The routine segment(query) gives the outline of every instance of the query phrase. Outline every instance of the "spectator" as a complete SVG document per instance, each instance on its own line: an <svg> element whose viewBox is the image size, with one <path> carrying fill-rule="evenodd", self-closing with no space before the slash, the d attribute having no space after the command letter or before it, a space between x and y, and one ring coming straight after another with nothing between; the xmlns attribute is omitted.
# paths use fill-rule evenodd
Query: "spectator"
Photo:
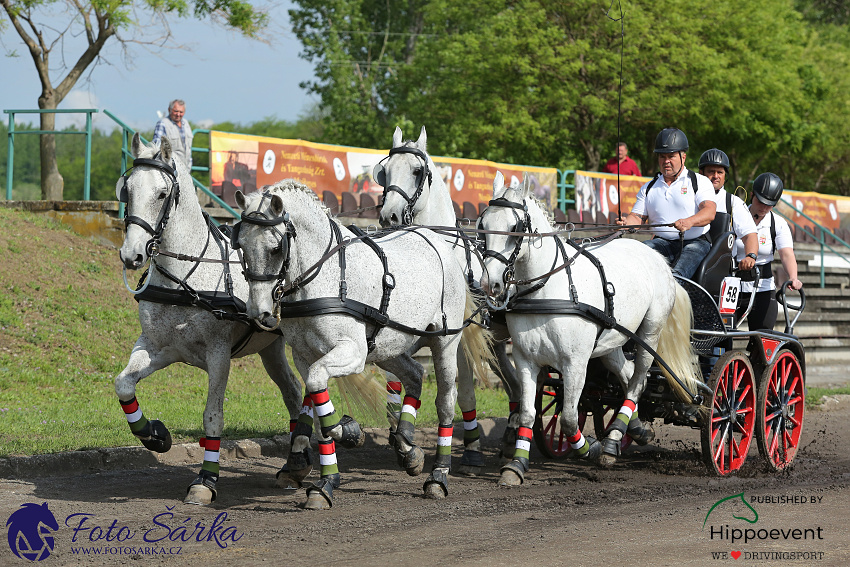
<svg viewBox="0 0 850 567"><path fill-rule="evenodd" d="M699 173L706 176L711 182L714 188L717 214L729 214L731 229L735 234L737 239L743 242L745 256L738 263L739 269L746 271L751 270L755 264L758 253L758 237L756 225L743 200L728 192L724 188L730 165L728 157L723 151L713 148L703 153L698 163ZM729 229L728 224L723 230Z"/></svg>
<svg viewBox="0 0 850 567"><path fill-rule="evenodd" d="M628 175L641 176L639 168L634 160L628 157L628 149L626 143L620 142L617 149L617 157L612 158L607 162L603 168L603 172L624 175Z"/></svg>
<svg viewBox="0 0 850 567"><path fill-rule="evenodd" d="M189 123L183 118L185 113L185 104L183 100L175 99L168 106L168 116L161 119L156 124L152 141L155 145L159 145L162 138L167 138L171 145L174 155L180 159L190 170L192 165L192 156L191 152L193 136Z"/></svg>
<svg viewBox="0 0 850 567"><path fill-rule="evenodd" d="M681 130L674 128L665 128L657 135L654 152L658 157L660 172L640 188L631 212L627 217L616 221L618 225L639 225L647 221L652 226L653 238L645 243L664 256L676 275L690 279L711 247L708 236L709 226L715 215L716 209L713 186L707 178L685 168L686 153L689 147L687 138Z"/></svg>
<svg viewBox="0 0 850 567"><path fill-rule="evenodd" d="M773 329L777 320L778 307L774 291L776 287L771 268L775 253L778 249L782 265L789 277L789 289L800 290L803 284L798 278L797 264L793 249L792 234L786 221L772 211L782 195L783 187L781 179L773 173L763 173L755 179L753 186L753 197L749 210L757 226L759 243L758 258L755 264L761 276L758 288L755 292L755 298L752 310L747 319L749 330ZM750 297L753 292L753 277L747 281L742 277L742 286L740 299L738 305L737 316L741 317L749 304ZM736 247L736 254L739 259L744 255L744 250L740 242Z"/></svg>

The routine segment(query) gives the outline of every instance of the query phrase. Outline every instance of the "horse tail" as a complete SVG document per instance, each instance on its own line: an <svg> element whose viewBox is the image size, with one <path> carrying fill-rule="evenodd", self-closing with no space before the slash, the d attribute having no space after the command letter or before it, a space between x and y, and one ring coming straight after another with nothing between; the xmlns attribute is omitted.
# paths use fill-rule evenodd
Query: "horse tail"
<svg viewBox="0 0 850 567"><path fill-rule="evenodd" d="M676 375L693 394L698 391L698 380L695 376L699 367L697 355L690 341L690 333L693 323L693 315L691 302L687 293L682 286L676 283L676 294L673 308L670 313L660 336L657 351L660 356L670 367ZM662 366L662 371L675 395L684 402L693 403L692 397Z"/></svg>
<svg viewBox="0 0 850 567"><path fill-rule="evenodd" d="M489 372L491 365L498 368L498 362L493 349L494 340L492 332L473 322L464 329L461 336L461 345L464 354L472 367L473 373L481 384L489 387ZM470 288L467 287L464 317L465 321L470 319L482 300L477 301ZM475 318L481 323L480 315Z"/></svg>
<svg viewBox="0 0 850 567"><path fill-rule="evenodd" d="M385 419L387 399L386 380L379 381L374 370L364 370L364 372L344 376L337 380L338 391L343 400L343 408L349 415L356 416L358 420L367 423L379 424Z"/></svg>

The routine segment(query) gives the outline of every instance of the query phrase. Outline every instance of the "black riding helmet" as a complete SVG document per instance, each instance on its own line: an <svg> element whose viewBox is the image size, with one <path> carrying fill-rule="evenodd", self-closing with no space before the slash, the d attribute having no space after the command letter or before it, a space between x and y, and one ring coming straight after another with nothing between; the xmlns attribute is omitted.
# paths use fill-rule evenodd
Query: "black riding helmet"
<svg viewBox="0 0 850 567"><path fill-rule="evenodd" d="M755 180L753 184L753 192L754 196L758 197L759 201L770 206L775 206L780 199L783 191L783 184L780 178L775 174L767 172L759 175Z"/></svg>
<svg viewBox="0 0 850 567"><path fill-rule="evenodd" d="M702 154L699 160L698 169L702 172L703 168L709 165L715 165L723 167L728 175L730 164L727 154L719 149L712 148Z"/></svg>
<svg viewBox="0 0 850 567"><path fill-rule="evenodd" d="M663 128L656 137L654 153L662 153L666 154L678 152L686 152L689 147L687 138L683 132L676 128Z"/></svg>

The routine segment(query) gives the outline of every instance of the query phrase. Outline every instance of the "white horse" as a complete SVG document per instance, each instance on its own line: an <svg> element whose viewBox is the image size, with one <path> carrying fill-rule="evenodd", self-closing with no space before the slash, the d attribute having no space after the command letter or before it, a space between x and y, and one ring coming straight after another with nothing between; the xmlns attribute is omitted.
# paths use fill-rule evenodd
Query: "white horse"
<svg viewBox="0 0 850 567"><path fill-rule="evenodd" d="M372 177L384 187L383 204L380 215L382 226L405 226L410 225L456 227L457 222L449 190L427 151L427 135L423 125L417 142L403 140L402 130L397 127L394 132L389 157L375 167ZM506 344L510 337L502 313L494 313L490 324L495 340L493 350L496 357L495 372L501 379L509 399L509 417L503 440L501 451L503 457L511 459L514 449L519 416L517 412L521 390L521 386L506 351ZM463 462L484 464L477 444L478 430L475 418L476 400L472 379L461 376L458 385L458 403L465 417L469 417L469 426L464 438L472 441ZM465 271L470 284L477 288L483 269L474 252L474 243L464 238L445 237Z"/></svg>
<svg viewBox="0 0 850 567"><path fill-rule="evenodd" d="M532 195L528 176L518 188L506 188L501 172L494 178L494 198L481 217L480 227L485 231L485 271L480 284L491 297L508 305L507 323L513 342L513 354L522 383L519 433L513 461L502 467L501 485L521 484L528 469L528 453L535 414L534 402L539 369L548 365L560 371L564 381L564 404L561 427L579 458L599 459L602 465L614 464L624 432L641 444L652 440L655 434L637 419L637 403L645 387L652 355L639 346L633 363L625 358L622 347L630 337L614 326L614 322L636 335L659 353L688 389L679 393L685 399L691 399L699 387L693 375L693 353L690 344L691 303L685 290L675 282L669 267L661 256L638 241L620 238L603 245L587 245L588 256L555 237L538 236L553 231L550 221ZM589 359L600 356L605 367L619 377L625 393L625 400L603 443L583 437L578 424L578 407ZM524 295L524 291L544 279L543 287ZM668 380L675 391L682 389L675 380Z"/></svg>
<svg viewBox="0 0 850 567"><path fill-rule="evenodd" d="M250 288L247 313L265 327L281 326L292 348L294 361L303 378L321 423L321 480L308 490L307 509L325 508L333 505L333 489L340 485L334 441L356 447L360 436L359 425L346 415L340 420L327 393L328 379L362 371L368 361L398 376L405 388L403 410L393 439L399 460L412 476L420 473L425 462L422 450L414 444L415 422L424 370L409 354L424 343L431 348L438 387L436 402L439 424L436 464L424 487L427 497L442 498L447 494L447 477L450 466L458 346L483 332L474 325L460 333L444 334L450 330L460 330L473 305L461 268L440 236L425 230L402 230L374 239L360 237L340 225L309 188L289 178L260 193L246 195L236 192L236 203L244 210L235 240L243 251ZM306 446L308 439L295 433L294 451ZM486 356L486 342L477 341L479 357Z"/></svg>
<svg viewBox="0 0 850 567"><path fill-rule="evenodd" d="M115 390L132 431L149 450L167 452L171 445L171 434L162 422L145 418L136 399L136 383L154 372L179 361L205 370L209 377L208 395L203 419L205 455L198 477L191 483L184 503L209 504L217 496L215 487L219 474L219 448L223 425L223 402L232 358L259 353L265 368L280 390L290 415L292 429L302 407L301 383L288 367L283 337L279 334L257 331L247 318L234 317L234 301L243 303L248 294L248 286L238 267L238 256L203 214L188 170L179 159L174 160L169 141L163 138L160 149L142 144L137 133L132 139L133 169L120 178L116 191L118 198L127 205L126 234L119 254L126 269L137 270L151 260L143 289L137 296L142 333L135 344L127 366L115 379ZM288 463L278 474L279 486L297 485L311 470L308 451L302 447L298 454L290 452ZM302 418L312 424L311 408L308 403ZM190 261L178 259L170 251L198 258ZM231 271L226 261L235 259L237 269Z"/></svg>

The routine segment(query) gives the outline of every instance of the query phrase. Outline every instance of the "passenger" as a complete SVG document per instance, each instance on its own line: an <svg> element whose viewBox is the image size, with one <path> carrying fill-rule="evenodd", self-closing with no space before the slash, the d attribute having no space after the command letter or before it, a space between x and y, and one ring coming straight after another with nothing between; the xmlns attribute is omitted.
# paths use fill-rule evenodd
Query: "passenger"
<svg viewBox="0 0 850 567"><path fill-rule="evenodd" d="M715 216L716 208L713 186L707 178L685 168L686 152L689 147L687 138L681 130L674 128L665 128L657 135L654 151L657 155L660 171L653 179L642 186L630 214L624 219L618 219L617 224L623 226L639 225L646 222L651 225L673 225L669 226L652 226L653 238L644 243L664 256L672 267L675 274L689 279L707 254L711 244L708 237L709 225Z"/></svg>
<svg viewBox="0 0 850 567"><path fill-rule="evenodd" d="M703 153L698 164L699 172L707 177L711 182L714 188L715 200L718 214L727 212L730 216L731 228L738 240L743 242L745 257L739 261L738 266L741 270L747 271L752 269L755 264L758 254L758 237L756 225L743 200L736 196L724 190L725 181L729 171L730 163L727 155L721 150L714 148Z"/></svg>
<svg viewBox="0 0 850 567"><path fill-rule="evenodd" d="M773 329L776 323L778 308L774 291L776 287L771 269L774 254L778 250L782 264L789 277L789 289L800 290L803 284L798 278L797 264L793 249L792 234L786 221L771 211L782 196L783 186L781 179L773 173L763 173L755 179L753 186L753 198L749 210L757 226L759 243L759 252L756 264L761 274L761 280L756 291L753 308L747 319L749 330ZM753 285L752 281L742 281L742 292L738 303L737 316L741 317L749 303ZM744 256L745 252L742 244L738 243L736 247L736 255L739 260Z"/></svg>

